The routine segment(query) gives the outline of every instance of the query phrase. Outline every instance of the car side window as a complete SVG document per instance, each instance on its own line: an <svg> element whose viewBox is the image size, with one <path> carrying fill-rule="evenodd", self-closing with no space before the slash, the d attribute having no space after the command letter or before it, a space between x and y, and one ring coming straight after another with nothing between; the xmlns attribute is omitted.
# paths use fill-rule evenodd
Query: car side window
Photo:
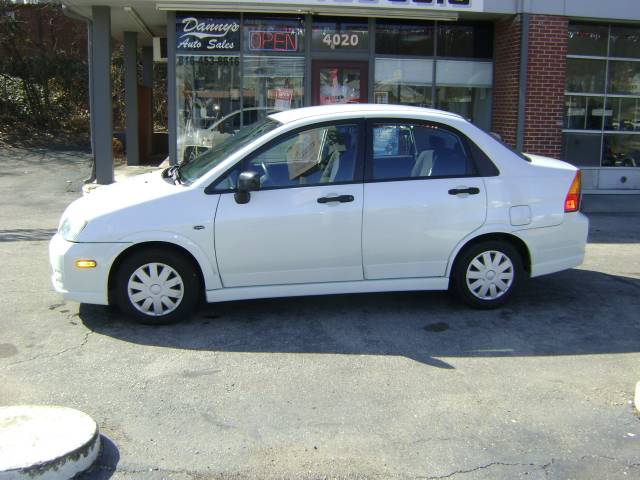
<svg viewBox="0 0 640 480"><path fill-rule="evenodd" d="M213 191L221 192L235 189L238 176L242 171L251 170L260 174L261 188L278 188L300 186L308 186L350 182L354 181L358 153L360 129L359 124L339 124L304 130L284 137L257 155L240 163L228 171L216 182Z"/></svg>
<svg viewBox="0 0 640 480"><path fill-rule="evenodd" d="M257 171L261 174L261 187L266 188L318 185L354 181L358 144L359 128L358 124L331 125L302 131L286 137L250 160L247 169Z"/></svg>
<svg viewBox="0 0 640 480"><path fill-rule="evenodd" d="M468 176L476 173L470 153L464 141L453 131L434 125L403 123L374 123L372 127L372 144L369 171L370 180L406 179L419 178Z"/></svg>

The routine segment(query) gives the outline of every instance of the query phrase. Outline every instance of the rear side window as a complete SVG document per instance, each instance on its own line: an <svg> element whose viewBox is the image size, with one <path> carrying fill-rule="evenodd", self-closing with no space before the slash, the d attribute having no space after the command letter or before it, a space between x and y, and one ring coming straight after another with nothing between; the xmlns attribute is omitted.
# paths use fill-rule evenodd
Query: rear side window
<svg viewBox="0 0 640 480"><path fill-rule="evenodd" d="M368 170L368 179L373 180L406 179L419 178L468 176L477 174L468 145L459 135L452 131L435 125L415 124L402 122L381 123L372 124L371 137L371 146Z"/></svg>

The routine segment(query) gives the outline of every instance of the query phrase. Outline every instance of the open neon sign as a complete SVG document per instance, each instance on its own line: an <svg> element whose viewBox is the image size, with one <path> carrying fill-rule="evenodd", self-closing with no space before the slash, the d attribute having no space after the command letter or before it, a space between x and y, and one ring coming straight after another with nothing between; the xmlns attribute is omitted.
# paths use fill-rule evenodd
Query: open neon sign
<svg viewBox="0 0 640 480"><path fill-rule="evenodd" d="M298 36L297 32L291 31L250 31L249 40L249 49L253 51L281 51L283 52L298 51Z"/></svg>

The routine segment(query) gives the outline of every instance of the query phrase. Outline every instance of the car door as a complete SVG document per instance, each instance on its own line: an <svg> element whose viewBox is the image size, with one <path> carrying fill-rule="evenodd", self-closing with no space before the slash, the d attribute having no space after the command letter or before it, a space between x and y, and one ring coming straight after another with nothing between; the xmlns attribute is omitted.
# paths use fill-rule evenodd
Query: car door
<svg viewBox="0 0 640 480"><path fill-rule="evenodd" d="M450 254L461 240L484 223L486 215L486 195L483 179L478 175L470 144L462 134L444 125L415 121L379 119L369 121L365 170L363 225L363 258L365 279L428 277L444 276Z"/></svg>
<svg viewBox="0 0 640 480"><path fill-rule="evenodd" d="M318 124L284 134L251 155L229 171L213 188L221 193L215 220L215 248L218 267L224 287L234 287L363 280L361 238L363 189L362 169L364 122L352 121ZM251 192L249 203L237 204L232 188L240 171L257 171L261 177L260 190Z"/></svg>

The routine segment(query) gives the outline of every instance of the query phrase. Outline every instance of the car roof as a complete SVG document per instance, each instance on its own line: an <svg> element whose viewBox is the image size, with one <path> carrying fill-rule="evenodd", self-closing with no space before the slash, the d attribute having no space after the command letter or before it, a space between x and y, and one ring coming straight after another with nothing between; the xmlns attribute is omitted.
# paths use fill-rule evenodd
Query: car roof
<svg viewBox="0 0 640 480"><path fill-rule="evenodd" d="M269 115L269 117L283 124L285 124L312 117L330 117L335 115L343 117L346 113L355 116L370 116L383 115L387 117L395 115L402 117L411 117L422 118L428 116L435 120L439 118L449 118L464 119L459 115L449 112L434 109L401 105L379 104L337 104L333 105L329 105L299 108L283 111Z"/></svg>

